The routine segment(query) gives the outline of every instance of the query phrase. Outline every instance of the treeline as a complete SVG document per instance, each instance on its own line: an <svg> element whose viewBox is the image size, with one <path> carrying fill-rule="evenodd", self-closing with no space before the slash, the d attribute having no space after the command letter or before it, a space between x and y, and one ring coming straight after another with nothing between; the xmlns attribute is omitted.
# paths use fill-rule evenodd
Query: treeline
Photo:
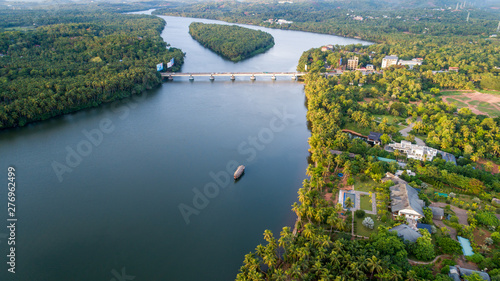
<svg viewBox="0 0 500 281"><path fill-rule="evenodd" d="M62 2L50 1L45 2L11 2L9 6L2 9L0 4L0 29L5 28L34 27L52 24L71 23L75 23L92 21L92 19L103 13L121 13L146 10L160 7L161 3L156 1L140 2L136 2L132 4L122 3L111 3L99 2L80 4L71 3L67 4ZM175 3L169 3L168 6L175 6Z"/></svg>
<svg viewBox="0 0 500 281"><path fill-rule="evenodd" d="M41 26L32 31L23 32L15 31L5 31L0 33L0 128L23 126L28 123L90 107L132 95L153 87L161 83L161 78L155 67L157 63L168 62L171 58L175 58L174 70L179 70L183 62L184 53L174 48L167 49L167 45L159 35L165 24L164 20L153 16L98 13L85 13L74 17L74 23L69 23Z"/></svg>
<svg viewBox="0 0 500 281"><path fill-rule="evenodd" d="M415 35L427 35L444 36L457 35L461 36L480 35L485 36L495 32L498 22L498 17L496 13L478 9L473 9L468 23L466 20L469 9L454 11L446 9L424 8L400 9L379 8L380 4L373 2L351 7L346 3L335 1L312 2L307 1L285 5L277 3L266 4L230 1L216 2L198 3L156 10L155 14L162 14L215 19L231 22L259 25L276 28L288 29L330 34L353 37L358 36L362 38L379 42L386 41L396 42L397 38L387 35L405 32ZM269 19L285 19L294 22L290 24L279 25L275 23L265 22ZM354 20L355 16L362 16L363 20Z"/></svg>
<svg viewBox="0 0 500 281"><path fill-rule="evenodd" d="M245 59L260 53L264 52L274 46L274 38L268 33L258 30L254 30L233 25L207 24L196 22L192 22L189 27L189 33L196 41L220 55L235 62Z"/></svg>

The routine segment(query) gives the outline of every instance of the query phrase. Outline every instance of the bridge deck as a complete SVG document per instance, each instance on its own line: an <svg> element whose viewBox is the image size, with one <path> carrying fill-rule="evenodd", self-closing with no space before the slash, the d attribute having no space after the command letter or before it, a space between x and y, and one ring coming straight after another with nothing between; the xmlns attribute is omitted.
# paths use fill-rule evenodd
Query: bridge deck
<svg viewBox="0 0 500 281"><path fill-rule="evenodd" d="M200 77L231 76L237 77L240 76L302 76L306 74L305 72L235 72L213 73L176 73L164 72L160 74L165 77Z"/></svg>

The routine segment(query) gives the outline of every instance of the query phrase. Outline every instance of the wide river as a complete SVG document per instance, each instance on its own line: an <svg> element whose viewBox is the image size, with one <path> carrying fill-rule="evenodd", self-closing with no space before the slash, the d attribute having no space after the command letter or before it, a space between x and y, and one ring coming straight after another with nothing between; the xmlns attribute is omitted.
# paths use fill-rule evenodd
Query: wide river
<svg viewBox="0 0 500 281"><path fill-rule="evenodd" d="M273 82L270 78L259 78L254 82L242 78L232 82L227 78L209 82L207 78L199 78L193 82L179 80L165 83L160 87L116 104L110 104L17 129L0 131L0 177L4 186L0 191L0 218L4 226L0 228L0 280L43 281L198 280L233 281L246 255L262 242L264 229L270 229L277 237L283 226L293 226L295 216L291 209L304 178L307 165L309 132L306 121L306 110L303 84L282 77ZM186 57L182 72L294 71L302 51L326 44L341 44L366 43L359 40L325 35L248 26L268 32L274 36L276 45L267 52L238 63L225 60L200 45L188 35L188 26L192 21L222 23L218 21L173 17L163 17L168 23L162 35L166 42L185 51ZM16 168L16 204L15 241L16 274L7 273L8 238L7 191L7 169L10 165ZM243 177L237 183L227 177L234 172L236 162L247 167Z"/></svg>

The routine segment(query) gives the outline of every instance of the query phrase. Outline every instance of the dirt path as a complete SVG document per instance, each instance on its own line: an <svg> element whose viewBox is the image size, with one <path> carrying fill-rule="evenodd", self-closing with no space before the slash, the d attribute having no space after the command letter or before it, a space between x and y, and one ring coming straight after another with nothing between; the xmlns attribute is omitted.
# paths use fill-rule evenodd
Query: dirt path
<svg viewBox="0 0 500 281"><path fill-rule="evenodd" d="M417 264L422 265L434 263L438 258L445 257L450 257L450 256L446 254L447 255L442 255L436 256L433 260L428 262L418 261L413 260L409 259L408 260L410 264Z"/></svg>
<svg viewBox="0 0 500 281"><path fill-rule="evenodd" d="M411 124L399 131L400 132L402 136L406 137L410 134L409 133L413 128L415 124L415 122L412 122ZM419 138L417 137L415 137L415 142L416 140L417 145L424 146L425 146L425 142ZM422 120L419 116L416 121L420 121ZM409 119L408 117L407 121Z"/></svg>

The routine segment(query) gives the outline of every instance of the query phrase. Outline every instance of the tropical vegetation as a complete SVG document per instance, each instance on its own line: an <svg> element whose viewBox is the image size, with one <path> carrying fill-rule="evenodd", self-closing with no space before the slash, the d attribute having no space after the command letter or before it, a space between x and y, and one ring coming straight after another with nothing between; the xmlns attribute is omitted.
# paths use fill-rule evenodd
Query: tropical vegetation
<svg viewBox="0 0 500 281"><path fill-rule="evenodd" d="M205 47L226 58L236 62L240 61L266 51L274 46L274 38L268 33L259 30L255 30L234 25L208 24L197 22L192 22L189 27L189 34L197 41Z"/></svg>

